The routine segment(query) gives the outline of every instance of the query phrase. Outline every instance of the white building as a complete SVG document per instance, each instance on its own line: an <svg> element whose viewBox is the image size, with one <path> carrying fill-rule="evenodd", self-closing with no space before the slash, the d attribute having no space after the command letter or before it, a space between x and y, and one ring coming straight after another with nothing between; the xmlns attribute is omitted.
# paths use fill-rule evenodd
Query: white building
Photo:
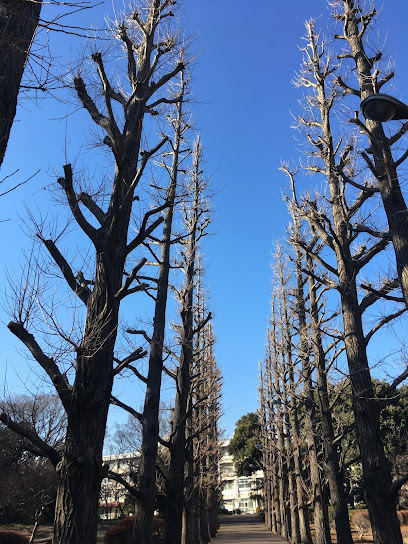
<svg viewBox="0 0 408 544"><path fill-rule="evenodd" d="M222 496L220 507L231 512L251 513L256 513L259 509L263 492L263 482L264 474L262 470L258 470L248 477L246 476L238 477L232 455L228 455L227 448L231 439L227 439L221 443L220 473Z"/></svg>
<svg viewBox="0 0 408 544"><path fill-rule="evenodd" d="M222 497L219 508L232 512L249 513L257 513L262 502L261 498L263 494L263 481L264 475L262 470L258 470L249 477L244 476L238 477L232 455L228 454L227 449L230 439L221 442L220 448L221 452L219 468L220 482ZM133 511L127 511L127 501L128 493L121 484L113 480L105 478L102 482L100 498L100 518L108 520L117 519ZM103 456L103 463L109 466L109 469L119 474L130 483L133 483L140 461L140 452L115 455Z"/></svg>
<svg viewBox="0 0 408 544"><path fill-rule="evenodd" d="M127 514L132 513L133 507L128 513L127 508L127 499L129 494L121 484L111 479L105 478L102 482L100 496L100 519L111 520L120 518ZM103 456L103 464L108 465L109 469L120 475L129 483L133 483L133 477L137 472L140 461L140 452Z"/></svg>

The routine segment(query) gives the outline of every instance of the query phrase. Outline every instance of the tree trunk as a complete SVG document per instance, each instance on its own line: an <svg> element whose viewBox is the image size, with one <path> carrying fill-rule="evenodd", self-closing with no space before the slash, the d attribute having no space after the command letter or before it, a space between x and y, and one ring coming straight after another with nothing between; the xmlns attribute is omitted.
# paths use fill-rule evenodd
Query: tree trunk
<svg viewBox="0 0 408 544"><path fill-rule="evenodd" d="M181 353L180 366L177 372L177 392L173 416L174 432L169 448L170 458L168 476L166 480L166 509L164 533L164 544L181 544L183 505L186 437L186 420L187 404L190 391L190 377L193 354L192 340L193 332L192 312L193 286L190 276L194 275L195 255L190 252L192 268L186 278L185 295L190 304L187 304L188 309L182 308L182 324L183 328L181 342L182 349ZM161 261L166 267L166 292L170 267L170 250L172 223L176 190L181 136L182 132L182 99L177 106L177 116L175 127L175 137L173 147L173 158L171 170L172 180L168 198L170 207L166 212L165 226L162 243L168 245L168 249ZM184 81L182 81L181 92L181 98L184 98ZM195 233L189 236L195 239Z"/></svg>
<svg viewBox="0 0 408 544"><path fill-rule="evenodd" d="M332 508L335 525L338 544L353 544L346 497L344 492L343 479L340 469L338 454L334 441L334 433L331 415L327 385L326 364L325 356L321 336L320 323L316 293L316 285L314 280L309 275L309 293L313 342L317 373L317 388L320 416L322 426L323 444L326 471L330 493L330 504ZM309 272L314 273L313 261L309 254L307 256L307 265Z"/></svg>
<svg viewBox="0 0 408 544"><path fill-rule="evenodd" d="M281 383L279 363L279 354L276 336L276 315L273 316L272 342L273 354L273 371L274 389L277 403L276 410L276 448L277 470L277 488L279 514L277 515L278 533L283 538L288 538L288 512L286 504L287 494L286 495L287 485L287 453L284 444L284 433L282 409L282 404L284 400L281 393ZM275 314L275 310L273 305L273 313Z"/></svg>
<svg viewBox="0 0 408 544"><path fill-rule="evenodd" d="M42 6L42 0L33 1L29 0L0 0L0 7L0 97L0 167L3 161L17 107L17 102L21 81L31 45L36 31Z"/></svg>
<svg viewBox="0 0 408 544"><path fill-rule="evenodd" d="M335 240L333 244L337 262L338 288L340 295L344 329L345 343L349 372L353 394L353 408L356 424L356 433L362 459L365 500L369 511L375 544L403 544L396 510L395 498L390 495L391 477L380 434L379 409L374 393L366 350L366 343L363 331L362 318L357 292L356 277L359 270L352 257L348 223L345 219L338 172L335 166L335 157L330 120L330 111L325 91L325 78L321 70L311 25L309 29L315 61L314 65L318 103L320 108L322 139L325 143L322 158L325 165L325 174L328 182ZM344 5L348 8L354 4L353 0L343 0ZM349 19L356 14L348 13Z"/></svg>
<svg viewBox="0 0 408 544"><path fill-rule="evenodd" d="M282 287L282 300L284 323L284 331L286 348L289 383L290 405L289 411L290 431L291 438L290 440L293 458L293 472L295 480L296 498L296 509L291 508L292 516L292 541L297 543L306 544L312 544L309 520L308 508L304 491L301 453L300 426L298 416L298 408L295 393L294 372L292 350L292 342L290 325L288 311L289 304L287 299L287 295L282 262L282 255L279 251L278 257L279 265L278 273ZM303 350L301 346L302 362L304 353L308 354L305 345L306 323L304 311L303 318L299 315L299 328L301 336L301 343L303 340Z"/></svg>
<svg viewBox="0 0 408 544"><path fill-rule="evenodd" d="M306 368L304 371L305 420L306 438L308 447L310 468L311 494L313 500L314 516L315 538L315 544L331 544L330 529L328 522L327 505L324 499L324 494L321 471L320 472L316 438L315 431L313 389L311 384L310 369Z"/></svg>
<svg viewBox="0 0 408 544"><path fill-rule="evenodd" d="M67 433L61 462L57 469L59 479L55 515L53 544L94 544L96 540L100 487L103 476L102 471L102 451L113 380L113 352L116 339L118 321L119 301L113 296L121 287L123 270L126 253L126 237L120 234L113 245L107 236L102 258L98 257L97 273L94 288L89 299L84 337L78 350L76 375L69 408ZM121 227L127 232L126 216ZM110 249L115 246L115 253Z"/></svg>
<svg viewBox="0 0 408 544"><path fill-rule="evenodd" d="M159 412L163 366L163 349L166 321L166 314L170 261L170 247L171 229L173 214L173 203L167 210L163 229L161 261L155 307L155 312L153 324L153 333L150 347L149 366L142 424L142 440L141 457L138 476L138 497L136 498L135 515L134 540L135 544L150 544L152 540L153 528L153 522L156 492L156 466L159 431Z"/></svg>
<svg viewBox="0 0 408 544"><path fill-rule="evenodd" d="M353 409L355 417L357 437L362 460L363 471L364 493L373 529L374 544L402 544L402 538L396 510L395 498L391 496L390 491L392 482L380 432L379 417L380 409L375 397L365 347L365 343L357 297L355 280L351 280L348 286L343 284L342 295L342 306L346 349L351 381L353 390Z"/></svg>

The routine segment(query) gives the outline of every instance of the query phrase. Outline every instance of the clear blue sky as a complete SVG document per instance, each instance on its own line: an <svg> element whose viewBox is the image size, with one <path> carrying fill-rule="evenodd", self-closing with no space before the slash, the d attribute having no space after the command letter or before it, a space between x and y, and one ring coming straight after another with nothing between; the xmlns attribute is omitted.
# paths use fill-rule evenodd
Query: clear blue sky
<svg viewBox="0 0 408 544"><path fill-rule="evenodd" d="M263 356L271 287L270 254L275 239L283 236L288 221L281 195L286 180L278 170L281 160L296 160L299 156L296 134L290 127L301 95L290 83L301 62L300 46L306 19L313 17L325 32L328 16L327 0L294 0L287 2L256 0L250 4L243 0L184 0L183 9L188 33L198 33L194 48L203 51L194 72L193 90L196 99L195 118L204 142L207 174L213 173L213 189L222 190L216 197L215 208L214 237L207 242L208 279L215 316L214 325L217 338L216 353L224 378L224 415L222 425L230 436L238 417L257 408L258 362ZM32 210L38 205L43 211L52 208L43 187L53 180L53 171L65 163L65 144L67 140L70 160L87 137L88 125L80 115L64 119L67 106L50 98L38 102L22 99L1 174L2 178L19 167L18 181L39 170L40 174L30 183L0 200L2 233L4 265L16 269L23 249L29 246L23 233L24 203ZM387 50L396 62L395 95L408 101L408 60L406 54L408 3L403 0L386 0L380 23L383 37L387 36ZM0 380L8 373L8 385L13 390L22 392L27 373L27 362L15 351L18 344L4 326L8 319L1 309L1 341ZM76 59L81 39L50 34L50 48L62 63L67 59ZM112 3L108 1L81 17L81 25L104 26L104 15L112 13ZM35 380L32 373L27 381L31 388ZM134 393L122 389L129 399ZM22 377L22 382L14 375L14 370ZM114 2L119 9L123 2Z"/></svg>

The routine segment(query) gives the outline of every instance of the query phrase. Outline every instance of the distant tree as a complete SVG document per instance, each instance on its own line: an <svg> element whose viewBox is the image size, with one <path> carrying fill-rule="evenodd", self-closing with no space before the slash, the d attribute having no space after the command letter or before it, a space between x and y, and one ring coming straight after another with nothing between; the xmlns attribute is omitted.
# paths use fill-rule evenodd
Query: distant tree
<svg viewBox="0 0 408 544"><path fill-rule="evenodd" d="M218 462L220 453L218 421L221 414L220 398L221 390L221 375L216 362L213 348L215 339L210 321L203 326L195 337L194 348L194 359L192 389L189 404L187 428L187 446L185 491L182 544L191 544L208 543L214 536L218 528L218 513L220 493L219 483ZM208 314L205 296L199 284L195 304L195 322L199 328L200 323L205 324Z"/></svg>
<svg viewBox="0 0 408 544"><path fill-rule="evenodd" d="M202 177L202 145L198 136L192 148L193 163L189 178L187 191L189 195L188 202L184 202L184 226L186 234L185 239L181 241L180 256L178 264L183 273L183 280L180 288L173 287L179 303L180 325L176 326L177 338L181 350L177 358L177 368L174 374L177 390L172 419L172 431L168 442L169 454L169 466L166 481L166 509L164 539L165 544L176 544L181 542L183 505L179 498L184 493L185 483L184 469L186 461L186 427L194 361L194 343L195 337L211 318L211 313L204 317L198 324L195 314L194 300L196 295L200 243L208 225L208 206L206 200L207 181Z"/></svg>
<svg viewBox="0 0 408 544"><path fill-rule="evenodd" d="M228 452L233 456L237 471L238 476L247 476L262 468L262 453L257 445L260 441L260 423L259 416L255 413L250 412L239 419L236 424L233 437L228 447Z"/></svg>
<svg viewBox="0 0 408 544"><path fill-rule="evenodd" d="M47 458L35 446L31 441L18 435L0 423L0 522L34 522L40 515L45 513L52 521L57 488L57 476L53 467ZM28 428L35 428L36 434L58 449L62 448L66 422L61 404L57 398L44 395L35 398L24 396L17 396L1 402L2 408L6 404L14 419Z"/></svg>

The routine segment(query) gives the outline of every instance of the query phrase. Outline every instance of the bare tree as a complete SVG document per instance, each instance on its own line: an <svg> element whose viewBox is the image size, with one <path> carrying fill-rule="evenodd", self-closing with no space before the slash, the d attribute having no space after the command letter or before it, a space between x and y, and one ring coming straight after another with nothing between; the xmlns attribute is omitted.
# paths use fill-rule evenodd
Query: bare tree
<svg viewBox="0 0 408 544"><path fill-rule="evenodd" d="M194 338L211 318L211 314L205 317L203 322L195 326L194 319L194 297L196 286L198 251L200 240L205 234L208 223L208 210L205 198L206 183L201 174L202 162L202 146L198 137L192 149L193 162L190 185L191 204L184 203L184 217L185 229L188 234L186 240L182 241L180 266L185 276L183 287L176 291L180 307L181 324L179 330L180 355L178 359L178 367L176 373L176 396L172 422L173 428L169 441L170 462L166 485L166 502L167 506L165 524L165 543L170 544L181 543L183 503L180 499L184 494L184 475L186 444L186 425L188 413L188 403L191 392L191 382L194 357Z"/></svg>
<svg viewBox="0 0 408 544"><path fill-rule="evenodd" d="M138 477L138 493L136 500L134 538L139 542L150 542L152 537L153 520L156 491L156 463L159 434L159 412L163 366L163 350L166 326L166 312L170 270L171 266L170 255L172 240L172 226L177 192L178 174L183 155L182 148L184 135L188 127L183 118L183 103L185 92L185 81L182 75L180 84L177 102L176 115L172 121L174 129L174 138L170 155L172 163L169 169L170 183L166 200L168 204L164 219L162 239L160 244L161 252L159 263L159 274L155 299L155 311L152 336L149 340L150 348L148 373L146 378L142 378L147 385L143 411L139 416L142 426L141 462ZM141 331L131 331L137 333Z"/></svg>
<svg viewBox="0 0 408 544"><path fill-rule="evenodd" d="M130 271L131 256L163 220L157 213L168 207L167 201L144 213L133 237L129 230L133 205L137 200L136 191L149 159L167 142L167 136L146 151L140 151L145 114L154 113L165 103L177 102L179 98L166 94L166 84L183 69L183 62L177 52L179 43L172 24L174 0L152 0L145 3L128 18L119 21L112 31L125 52L127 63L127 79L119 89L110 81L102 54L96 51L93 56L105 109L99 109L89 93L85 82L79 74L74 78L74 87L81 104L104 135L103 142L111 152L115 165L108 205L84 191L79 190L71 164L64 165L64 175L57 180L74 219L90 242L94 252L94 268L89 279L80 271L76 274L57 246L56 239L51 239L41 228L36 234L51 256L67 284L87 310L79 343L64 337L75 353L74 379L72 384L53 356L48 356L28 329L30 322L23 299L8 327L25 345L52 382L67 413L68 427L62 455L42 441L35 440L56 466L59 480L54 529L54 542L60 544L79 542L86 544L95 543L100 483L107 471L102 468L102 448L114 376L142 356L143 349L138 348L115 365L115 344L118 332L120 303L124 298L148 287L137 277L147 260L137 255ZM2 420L23 435L28 433L4 414ZM100 194L101 188L94 187L94 195Z"/></svg>
<svg viewBox="0 0 408 544"><path fill-rule="evenodd" d="M389 226L389 232L395 253L398 275L406 303L408 304L408 212L405 200L401 190L398 174L399 168L408 157L408 152L398 153L396 145L408 130L408 122L406 122L389 138L385 135L382 123L366 119L364 124L357 116L349 120L358 126L369 139L369 149L360 153L378 184L376 189L380 193ZM329 3L333 8L333 16L343 24L343 33L337 34L336 38L348 44L348 50L338 55L342 59L351 59L352 67L356 72L359 87L355 88L346 82L342 75L338 76L337 81L344 93L358 97L362 100L373 94L377 93L394 77L394 72L390 68L381 69L380 62L384 53L380 50L373 50L367 37L374 22L377 14L374 1L352 0L337 0Z"/></svg>
<svg viewBox="0 0 408 544"><path fill-rule="evenodd" d="M276 289L273 295L273 301L271 307L271 326L269 339L272 356L270 392L269 409L275 419L275 431L276 435L275 442L276 446L275 465L277 505L278 511L276 515L277 532L284 538L289 538L290 534L290 514L288 496L288 475L289 465L285 439L287 431L285 428L285 406L287 402L284 385L287 377L283 363L282 344L280 340L278 331L282 330L279 315L279 306L281 302L279 298L279 291ZM276 410L271 410L272 405L276 407Z"/></svg>
<svg viewBox="0 0 408 544"><path fill-rule="evenodd" d="M274 271L277 284L278 282L281 301L280 307L282 330L282 349L284 357L284 365L288 378L288 412L290 428L287 448L292 458L289 468L289 489L291 505L291 541L310 543L311 539L307 508L307 502L304 491L302 472L301 447L298 399L296 394L297 384L295 380L295 359L293 351L294 336L293 318L290 314L290 306L288 294L288 284L291 279L291 272L283 258L281 246L278 244L274 257ZM320 519L318 510L315 514L315 519ZM319 495L315 492L315 497Z"/></svg>
<svg viewBox="0 0 408 544"><path fill-rule="evenodd" d="M375 192L362 187L361 183L354 184L354 164L351 159L353 144L349 143L343 147L335 144L331 128L331 113L336 97L336 91L330 91L329 80L333 71L330 58L324 56L324 46L315 34L313 22L308 22L307 27L307 45L304 49L305 56L304 67L297 81L300 86L310 87L314 90L307 98L309 116L304 115L299 121L305 129L317 161L310 165L310 171L321 173L325 176L330 194L327 209L323 201L306 197L298 209L302 216L308 221L312 235L321 240L324 245L332 250L336 258L335 267L304 243L300 245L325 271L325 276L320 274L318 280L329 288L337 289L340 295L344 330L345 345L353 394L353 406L363 467L365 496L370 513L376 543L401 543L401 535L395 510L395 497L391 496L391 477L380 436L379 417L379 406L375 398L367 356L367 345L374 332L404 312L404 308L384 317L368 332L364 332L362 318L363 312L380 298L397 288L398 282L387 278L374 293L370 292L359 302L357 287L357 276L361 269L386 247L390 238L388 233L366 227L367 216L362 218L364 207ZM358 189L350 203L346 194L346 187ZM366 236L364 244L355 246L355 240L362 232ZM393 300L401 300L397 295Z"/></svg>
<svg viewBox="0 0 408 544"><path fill-rule="evenodd" d="M299 241L302 237L301 232L301 221L296 211L297 200L294 184L294 175L287 166L283 165L280 169L287 174L291 184L293 205L288 204L292 219L292 224L290 229L291 241L295 250L296 286L295 294L296 300L295 311L298 321L298 330L300 338L300 354L304 384L305 405L307 432L312 437L316 410L318 408L322 429L323 450L325 463L325 469L330 491L330 503L333 509L333 516L335 521L338 543L352 544L352 538L346 499L340 467L329 403L327 380L328 366L326 360L331 350L335 350L331 360L331 366L345 347L336 348L342 338L334 338L325 349L323 341L324 332L322 326L322 321L330 321L330 317L325 319L320 311L324 307L323 290L318 294L322 286L316 279L314 260L310 253L306 253L308 275L303 272L305 253L301 250ZM316 369L316 389L318 402L316 407L314 386L312 380L312 372ZM319 247L315 239L311 241L310 252L319 252ZM321 531L322 539L327 538L324 517ZM305 296L304 289L308 279L308 291ZM310 317L310 325L307 321L307 313ZM312 343L309 340L309 334L311 330ZM315 442L314 438L309 438L309 441ZM309 309L306 305L309 300ZM314 446L311 451L316 451Z"/></svg>
<svg viewBox="0 0 408 544"><path fill-rule="evenodd" d="M206 306L206 297L203 292L201 284L198 280L194 306L194 320L197 333L194 339L194 357L191 380L191 387L188 403L186 433L185 482L182 544L196 544L208 542L214 537L218 528L218 511L220 494L218 468L219 454L219 437L218 420L221 414L220 400L221 382L221 375L216 363L213 348L215 340L209 318L210 314Z"/></svg>

